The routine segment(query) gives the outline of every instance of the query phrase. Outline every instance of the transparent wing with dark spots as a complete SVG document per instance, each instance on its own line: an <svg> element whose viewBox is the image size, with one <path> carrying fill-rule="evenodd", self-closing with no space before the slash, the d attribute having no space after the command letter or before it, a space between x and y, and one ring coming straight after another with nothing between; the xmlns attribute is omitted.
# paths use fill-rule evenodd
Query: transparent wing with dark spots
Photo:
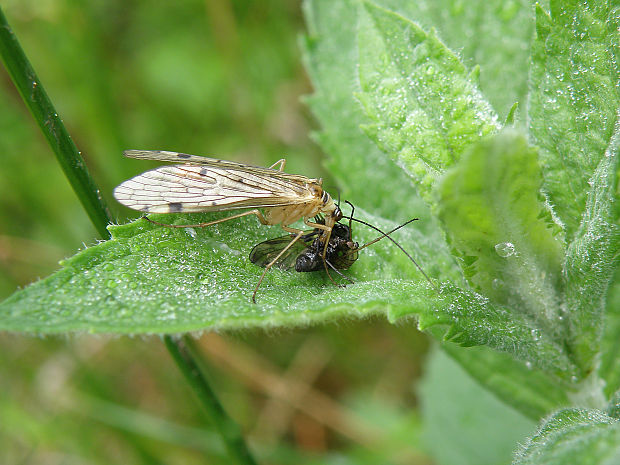
<svg viewBox="0 0 620 465"><path fill-rule="evenodd" d="M120 184L114 191L115 198L122 204L135 210L154 213L220 211L243 208L263 208L302 204L317 201L312 192L304 185L261 174L237 171L204 165L187 165L164 166L143 173Z"/></svg>
<svg viewBox="0 0 620 465"><path fill-rule="evenodd" d="M321 183L318 179L309 178L305 176L286 173L272 168L262 167L245 164L219 159L170 151L150 150L125 150L124 155L130 158L189 164L205 166L226 170L230 170L257 174L265 176L274 177L301 184L309 183Z"/></svg>

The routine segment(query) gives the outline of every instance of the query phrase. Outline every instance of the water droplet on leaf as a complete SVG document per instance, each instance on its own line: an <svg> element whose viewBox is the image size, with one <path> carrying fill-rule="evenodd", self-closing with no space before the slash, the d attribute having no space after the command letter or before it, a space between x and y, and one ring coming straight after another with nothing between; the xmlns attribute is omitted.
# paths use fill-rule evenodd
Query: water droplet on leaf
<svg viewBox="0 0 620 465"><path fill-rule="evenodd" d="M515 255L516 253L514 244L510 242L505 242L503 243L499 243L495 245L495 250L498 255L503 258L506 258Z"/></svg>

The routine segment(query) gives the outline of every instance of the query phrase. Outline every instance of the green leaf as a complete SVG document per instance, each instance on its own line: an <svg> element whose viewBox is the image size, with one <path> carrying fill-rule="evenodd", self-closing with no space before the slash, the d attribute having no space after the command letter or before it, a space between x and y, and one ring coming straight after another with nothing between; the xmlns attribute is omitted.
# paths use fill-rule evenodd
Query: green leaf
<svg viewBox="0 0 620 465"><path fill-rule="evenodd" d="M423 442L437 463L444 465L495 465L509 462L514 449L514 444L534 429L535 424L499 400L473 380L463 369L440 350L435 349L431 353L424 370L425 375L420 385L421 411L424 419Z"/></svg>
<svg viewBox="0 0 620 465"><path fill-rule="evenodd" d="M428 253L442 256L442 263L452 262L451 270L442 279L460 280L460 273L449 252L437 223L432 217L425 203L418 197L409 177L392 161L385 156L360 128L367 118L353 94L359 90L358 79L358 49L356 39L359 0L347 0L335 2L330 0L307 0L303 3L308 32L302 41L303 58L314 88L314 94L305 100L321 125L321 130L313 135L328 156L325 164L338 182L340 196L349 200L375 215L397 221L403 221L415 216L421 219L414 227L425 233L425 240L429 247Z"/></svg>
<svg viewBox="0 0 620 465"><path fill-rule="evenodd" d="M511 307L514 313L525 315L551 334L557 333L558 327L549 327L560 318L562 248L543 219L544 209L537 196L540 183L540 174L535 150L529 147L524 137L516 133L507 132L485 140L473 147L458 165L447 173L438 189L440 199L438 213L452 245L461 258L465 274L474 287L497 303Z"/></svg>
<svg viewBox="0 0 620 465"><path fill-rule="evenodd" d="M375 2L379 5L399 13L417 23L425 30L437 29L437 34L446 45L458 53L464 63L469 67L480 67L480 88L483 94L502 117L506 116L515 102L519 102L520 108L525 108L527 99L529 62L529 47L534 28L534 12L530 0L470 0L466 2L459 0L418 0L414 2L406 0L386 0Z"/></svg>
<svg viewBox="0 0 620 465"><path fill-rule="evenodd" d="M427 301L429 294L435 294L417 270L399 250L385 240L360 253L360 258L346 274L357 282L344 288L335 287L323 273L301 273L272 270L267 274L257 297L258 305L249 300L263 270L248 261L247 256L255 243L283 233L277 228L261 227L254 218L246 218L196 230L157 227L142 219L127 225L109 227L114 239L86 249L64 262L64 268L53 275L21 290L0 304L0 328L13 331L50 332L81 331L127 333L170 333L212 328L269 327L279 325L302 325L331 318L360 316L405 308L414 309ZM395 234L415 255L426 247L424 236L412 228ZM212 215L194 215L186 216L164 215L157 218L165 223L192 223L214 219ZM360 241L376 237L376 233L356 228L356 236ZM443 269L440 261L435 261L431 268ZM389 222L378 225L390 228Z"/></svg>
<svg viewBox="0 0 620 465"><path fill-rule="evenodd" d="M314 93L306 101L319 122L322 129L313 135L328 157L325 163L331 175L337 180L341 195L375 214L404 221L412 216L430 217L427 208L417 195L405 173L382 153L359 127L367 120L353 93L359 89L357 82L357 45L355 40L358 8L358 0L346 0L335 2L328 0L307 0L303 3L308 32L302 42L304 61L312 82ZM431 228L432 224L426 220L423 228ZM435 225L434 232L438 232Z"/></svg>
<svg viewBox="0 0 620 465"><path fill-rule="evenodd" d="M438 224L432 217L426 204L418 197L409 177L395 163L385 156L359 127L368 120L353 93L359 91L358 78L357 16L360 9L358 0L346 0L335 2L328 0L308 0L303 3L308 32L302 43L305 64L315 90L313 95L305 99L321 125L321 130L314 135L328 156L326 166L338 182L340 196L376 215L396 221L405 221L413 216L421 218L414 227L424 233L424 241L428 248L423 250L434 257L441 256L439 261L445 264L443 274L428 268L427 272L444 280L461 281L460 271L450 254ZM429 260L422 260L422 264L427 268Z"/></svg>
<svg viewBox="0 0 620 465"><path fill-rule="evenodd" d="M565 380L578 375L575 365L568 356L561 341L556 340L553 334L542 330L535 320L510 308L492 303L488 298L474 292L457 288L448 284L443 284L440 295L429 294L425 302L420 302L414 309L405 307L393 308L388 312L391 321L412 313L418 314L418 327L422 330L430 330L436 338L457 343L462 346L486 345L494 349L508 354L528 364L545 370Z"/></svg>
<svg viewBox="0 0 620 465"><path fill-rule="evenodd" d="M541 149L541 161L543 166L544 188L559 222L564 226L567 242L571 241L578 228L585 208L590 179L604 157L613 133L620 101L618 90L620 72L617 57L620 40L617 11L606 2L585 2L552 0L550 15L538 5L536 9L536 38L532 46L529 117L531 134Z"/></svg>
<svg viewBox="0 0 620 465"><path fill-rule="evenodd" d="M566 281L566 299L571 335L568 341L573 357L585 372L592 366L600 350L600 340L602 335L605 300L610 283L616 270L620 253L620 228L616 222L614 208L618 162L620 155L620 121L616 131L605 154L589 182L590 187L581 224L567 250L563 273ZM614 324L614 315L609 315L610 324Z"/></svg>
<svg viewBox="0 0 620 465"><path fill-rule="evenodd" d="M605 381L605 394L608 398L617 391L620 390L620 359L617 355L620 351L620 268L617 267L614 281L610 287L607 303L607 307L605 315L604 333L601 343L601 364L599 370L599 374Z"/></svg>
<svg viewBox="0 0 620 465"><path fill-rule="evenodd" d="M527 440L520 450L516 453L514 465L534 465L538 464L553 465L591 464L612 465L620 463L620 422L598 410L582 409L565 409L555 414L544 422L536 434Z"/></svg>
<svg viewBox="0 0 620 465"><path fill-rule="evenodd" d="M470 376L478 381L506 403L533 420L537 420L555 410L564 406L570 405L565 386L557 382L557 379L536 368L530 363L525 363L515 360L512 356L493 351L486 347L479 347L463 348L449 343L442 346L443 350L459 363Z"/></svg>
<svg viewBox="0 0 620 465"><path fill-rule="evenodd" d="M440 174L459 159L466 148L482 136L496 131L499 127L496 116L470 79L467 70L454 54L432 33L428 34L414 23L401 16L364 1L358 28L360 92L358 96L371 122L365 125L365 130L381 149L398 162L415 181L421 194L428 202L432 202L431 189Z"/></svg>
<svg viewBox="0 0 620 465"><path fill-rule="evenodd" d="M612 397L608 405L607 410L608 415L620 421L620 391L616 391Z"/></svg>

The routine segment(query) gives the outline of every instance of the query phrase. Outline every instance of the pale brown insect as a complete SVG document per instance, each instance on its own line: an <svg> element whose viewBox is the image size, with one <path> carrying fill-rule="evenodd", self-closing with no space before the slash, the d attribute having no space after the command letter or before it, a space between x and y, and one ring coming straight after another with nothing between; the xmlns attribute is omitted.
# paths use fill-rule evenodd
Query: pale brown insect
<svg viewBox="0 0 620 465"><path fill-rule="evenodd" d="M333 227L342 217L342 213L330 195L322 189L322 180L284 173L285 160L281 159L269 168L259 167L222 160L168 151L149 151L129 150L124 152L126 157L181 163L183 164L164 166L148 171L122 183L114 191L114 196L123 205L142 212L155 213L203 212L247 209L251 210L214 221L191 225L166 225L149 220L157 224L173 227L205 227L248 215L255 215L262 225L281 225L282 229L293 234L291 241L266 267L255 288L252 298L254 302L258 290L267 272L303 235L305 231L289 226L300 219L309 227L325 231L320 235L322 248L321 256L325 270L329 273L324 259ZM311 221L314 217L323 217L321 222Z"/></svg>

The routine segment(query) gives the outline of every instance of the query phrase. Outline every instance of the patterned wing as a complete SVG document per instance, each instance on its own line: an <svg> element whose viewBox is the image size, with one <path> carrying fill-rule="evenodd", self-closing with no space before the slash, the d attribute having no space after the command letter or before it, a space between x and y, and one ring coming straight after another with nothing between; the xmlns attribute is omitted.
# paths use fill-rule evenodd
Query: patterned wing
<svg viewBox="0 0 620 465"><path fill-rule="evenodd" d="M270 168L260 167L224 160L169 151L126 150L123 155L130 158L189 164L209 166L215 168L259 174L266 176L284 179L293 182L304 184L309 182L314 183L321 184L321 180L308 178L304 176L285 173L281 171Z"/></svg>
<svg viewBox="0 0 620 465"><path fill-rule="evenodd" d="M122 204L130 208L141 211L155 213L216 211L245 208L271 207L300 204L315 201L316 197L306 185L259 173L226 169L210 164L186 164L165 166L146 172L122 183L114 191L115 198Z"/></svg>
<svg viewBox="0 0 620 465"><path fill-rule="evenodd" d="M266 171L266 169L229 161L194 155L169 151L128 150L125 150L123 154L127 157L131 158L180 163L203 165L208 165L225 169L229 169L258 168Z"/></svg>

